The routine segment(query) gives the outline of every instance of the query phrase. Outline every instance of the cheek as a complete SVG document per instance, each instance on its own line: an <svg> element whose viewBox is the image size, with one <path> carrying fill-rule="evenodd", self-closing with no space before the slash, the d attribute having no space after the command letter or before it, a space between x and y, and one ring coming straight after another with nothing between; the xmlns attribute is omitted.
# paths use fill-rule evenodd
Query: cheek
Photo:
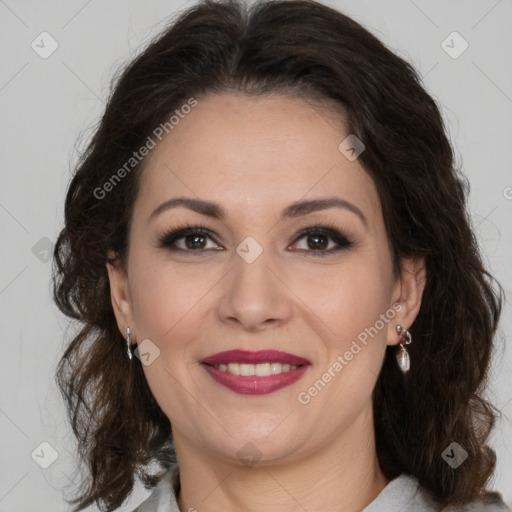
<svg viewBox="0 0 512 512"><path fill-rule="evenodd" d="M295 274L290 286L300 298L304 297L304 303L324 326L323 336L341 347L375 324L378 320L381 314L385 313L390 306L389 302L391 289L389 276L382 271L382 266L377 259L358 253L353 255L342 264L334 266L306 270L305 268ZM382 336L385 337L385 331L379 323ZM371 257L371 252L365 255Z"/></svg>
<svg viewBox="0 0 512 512"><path fill-rule="evenodd" d="M321 320L317 325L323 325L318 363L310 376L304 381L297 398L300 404L305 404L301 414L312 417L322 415L322 428L325 433L347 427L371 402L371 397L383 360L386 347L386 338L388 323L381 319L388 309L389 291L379 272L379 266L375 260L360 257L353 260L343 268L315 280L304 286L303 293L307 292L307 304Z"/></svg>
<svg viewBox="0 0 512 512"><path fill-rule="evenodd" d="M186 324L187 316L193 315L201 301L216 282L211 273L197 271L193 264L185 265L183 269L178 265L155 263L147 263L148 259L141 258L134 261L133 270L133 279L131 287L133 291L132 299L134 320L142 336L162 341L176 331L180 330L182 324Z"/></svg>
<svg viewBox="0 0 512 512"><path fill-rule="evenodd" d="M320 325L322 330L318 332L321 338L322 348L319 352L318 364L310 378L305 381L303 391L315 399L315 410L329 409L334 404L344 405L341 409L332 412L329 424L334 429L336 422L352 417L348 411L360 411L369 400L382 364L386 348L388 324L394 315L394 310L389 315L390 277L383 272L375 251L367 251L352 258L338 268L326 270L324 276L317 272L316 279L307 279L300 293L307 298L307 305L321 321L316 320L316 325Z"/></svg>
<svg viewBox="0 0 512 512"><path fill-rule="evenodd" d="M184 418L193 417L197 414L197 403L191 399L187 390L194 389L193 377L197 365L194 338L201 330L202 321L199 316L208 298L208 292L218 279L206 273L194 271L192 264L184 270L175 265L158 263L148 264L148 259L133 257L132 278L131 284L134 321L137 327L138 336L137 343L148 338L156 345L158 355L149 365L142 365L149 386L157 402L175 426L180 427Z"/></svg>

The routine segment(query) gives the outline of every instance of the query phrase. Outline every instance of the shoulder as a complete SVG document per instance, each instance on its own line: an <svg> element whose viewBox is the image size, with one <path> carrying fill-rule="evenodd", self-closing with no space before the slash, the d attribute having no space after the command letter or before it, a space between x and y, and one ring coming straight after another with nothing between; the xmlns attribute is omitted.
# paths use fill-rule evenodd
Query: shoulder
<svg viewBox="0 0 512 512"><path fill-rule="evenodd" d="M446 512L512 512L512 510L504 503L500 493L492 491L494 492L488 492L487 495L479 500L465 506L446 509Z"/></svg>
<svg viewBox="0 0 512 512"><path fill-rule="evenodd" d="M388 484L377 497L363 512L392 512L399 510L402 512L512 512L504 503L499 493L493 492L488 493L484 498L463 506L456 507L454 506L442 507L434 501L429 491L420 486L416 478L410 475L403 474L398 477L388 483Z"/></svg>
<svg viewBox="0 0 512 512"><path fill-rule="evenodd" d="M395 512L399 510L403 512L512 512L510 508L505 505L499 493L490 491L484 498L460 507L440 507L432 498L429 492L420 486L418 482L413 476L403 474L389 482L374 501L367 506L362 512ZM174 488L176 484L176 478L178 474L177 466L169 469L162 474L158 483L153 489L150 496L130 512L180 512L176 500Z"/></svg>
<svg viewBox="0 0 512 512"><path fill-rule="evenodd" d="M173 487L174 487L178 468L173 466L161 474L158 483L152 490L150 495L134 509L129 512L180 512L177 503Z"/></svg>

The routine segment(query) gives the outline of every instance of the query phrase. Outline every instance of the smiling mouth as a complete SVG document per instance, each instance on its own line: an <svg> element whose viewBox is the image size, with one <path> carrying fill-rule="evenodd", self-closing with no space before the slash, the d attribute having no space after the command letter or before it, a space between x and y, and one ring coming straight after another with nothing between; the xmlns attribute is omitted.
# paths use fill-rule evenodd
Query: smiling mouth
<svg viewBox="0 0 512 512"><path fill-rule="evenodd" d="M223 363L211 365L220 372L225 372L239 376L259 376L263 377L271 375L276 375L292 371L303 365L296 365L284 364L277 362L270 362L254 364L233 362L228 364Z"/></svg>
<svg viewBox="0 0 512 512"><path fill-rule="evenodd" d="M236 393L247 395L261 395L271 393L293 384L303 376L311 365L309 361L296 355L274 350L261 350L256 352L241 350L232 350L212 355L201 361L204 368L214 381Z"/></svg>

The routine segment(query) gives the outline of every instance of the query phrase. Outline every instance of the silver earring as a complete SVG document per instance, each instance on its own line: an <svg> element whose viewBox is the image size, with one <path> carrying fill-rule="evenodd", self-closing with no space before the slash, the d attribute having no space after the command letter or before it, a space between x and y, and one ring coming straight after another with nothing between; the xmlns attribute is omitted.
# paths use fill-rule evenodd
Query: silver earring
<svg viewBox="0 0 512 512"><path fill-rule="evenodd" d="M126 328L126 332L127 350L129 359L131 360L133 356L131 351L130 340L130 334L131 332L129 327Z"/></svg>
<svg viewBox="0 0 512 512"><path fill-rule="evenodd" d="M410 368L410 357L408 352L404 345L408 345L412 342L412 338L410 332L406 329L401 326L402 325L397 325L397 331L401 336L401 340L400 345L401 349L397 352L396 356L398 364L402 373L406 374Z"/></svg>

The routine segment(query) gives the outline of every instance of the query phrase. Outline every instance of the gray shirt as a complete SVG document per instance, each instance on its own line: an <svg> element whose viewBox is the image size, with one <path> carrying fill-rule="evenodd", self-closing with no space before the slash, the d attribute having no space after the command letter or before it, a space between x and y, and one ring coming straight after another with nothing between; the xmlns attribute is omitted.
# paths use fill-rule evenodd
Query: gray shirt
<svg viewBox="0 0 512 512"><path fill-rule="evenodd" d="M479 501L461 508L449 507L443 509L433 502L426 491L419 486L417 480L410 476L403 474L389 482L381 492L362 512L485 512L512 512L510 508L506 507L500 498L496 496L495 503L485 504ZM131 512L180 512L175 497L172 484L173 470L167 470L148 498Z"/></svg>

